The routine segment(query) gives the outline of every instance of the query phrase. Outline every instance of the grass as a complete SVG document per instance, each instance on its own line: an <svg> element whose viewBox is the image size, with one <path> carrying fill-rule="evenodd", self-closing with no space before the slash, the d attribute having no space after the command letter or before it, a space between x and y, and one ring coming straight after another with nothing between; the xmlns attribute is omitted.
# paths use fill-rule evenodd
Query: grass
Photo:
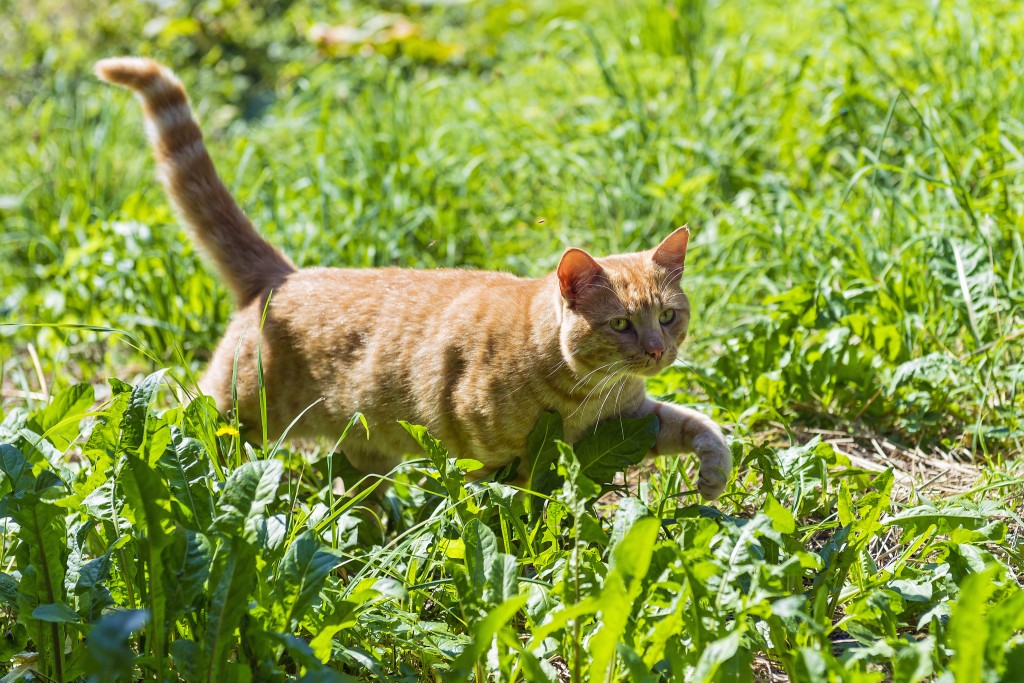
<svg viewBox="0 0 1024 683"><path fill-rule="evenodd" d="M223 5L215 2L104 5L0 0L0 95L6 115L0 134L0 433L4 530L0 551L1 666L55 679L283 680L290 675L315 680L1012 680L1022 668L1021 466L1024 364L1024 82L1015 38L1024 28L1024 11L1013 2L880 3L538 2ZM190 402L196 378L231 313L227 294L195 252L155 183L136 103L90 77L94 59L124 53L149 53L174 67L190 89L221 172L254 221L300 264L492 267L530 276L548 271L568 244L603 253L647 247L685 221L694 231L685 281L695 312L685 363L651 382L652 393L710 411L730 430L739 465L725 497L712 507L697 504L690 460L663 459L614 479L591 462L587 445L570 449L537 435L543 496L515 497L504 484L466 485L463 470L423 433L424 457L400 467L380 510L334 493L345 464L321 452L243 445L205 402ZM318 26L348 22L362 31L357 44L326 43ZM637 459L645 438L640 428L619 447L623 464Z"/></svg>

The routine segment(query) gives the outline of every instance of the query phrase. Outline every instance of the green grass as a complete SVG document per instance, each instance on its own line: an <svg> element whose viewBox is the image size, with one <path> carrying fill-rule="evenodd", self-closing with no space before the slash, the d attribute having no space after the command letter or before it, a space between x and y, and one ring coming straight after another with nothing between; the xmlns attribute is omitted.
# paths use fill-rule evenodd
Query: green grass
<svg viewBox="0 0 1024 683"><path fill-rule="evenodd" d="M625 2L264 4L265 9L209 1L150 4L1 0L0 95L0 419L0 524L0 667L29 666L51 678L237 680L581 680L1012 681L1024 667L1020 549L1024 420L1024 57L1017 48L1024 12L1016 3ZM685 282L695 312L683 365L650 382L652 393L711 411L731 432L739 466L725 497L711 508L697 504L690 460L662 459L613 493L581 444L573 451L538 437L544 496L515 497L503 484L472 485L425 435L425 455L390 475L394 484L379 508L336 495L331 480L344 466L323 452L242 445L204 403L187 399L231 312L229 299L177 224L154 178L136 102L89 75L95 58L128 53L150 54L175 68L191 91L220 171L261 230L303 265L497 268L528 276L547 272L569 244L603 253L648 247L683 222L694 230ZM419 27L413 38L372 37L373 46L318 48L309 40L315 23L367 25L388 12L402 13ZM641 430L621 447L625 464L643 449Z"/></svg>

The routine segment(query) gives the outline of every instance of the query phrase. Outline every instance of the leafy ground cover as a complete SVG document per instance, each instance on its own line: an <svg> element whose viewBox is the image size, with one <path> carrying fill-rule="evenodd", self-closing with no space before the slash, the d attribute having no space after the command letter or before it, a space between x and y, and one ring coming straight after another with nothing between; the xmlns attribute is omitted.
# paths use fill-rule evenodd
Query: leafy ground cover
<svg viewBox="0 0 1024 683"><path fill-rule="evenodd" d="M1024 11L1015 3L636 2L382 3L78 3L1 1L0 92L6 114L0 133L0 573L0 666L44 680L176 678L183 680L581 680L1014 681L1024 669L1021 533L1024 350L1022 202L1024 66L1015 38L1024 28ZM738 467L724 498L710 507L698 504L687 460L666 459L614 476L644 451L650 424L609 425L572 449L559 442L555 415L533 432L537 495L520 496L500 481L466 484L468 468L412 424L424 453L387 477L391 488L379 501L342 496L335 478L351 479L341 458L285 443L243 444L204 400L193 401L195 379L230 314L229 302L173 218L155 182L135 103L89 76L95 58L141 51L172 65L189 86L222 172L261 230L304 265L463 265L539 275L572 243L603 253L645 247L684 221L695 231L685 282L696 312L685 363L650 383L652 393L711 411L730 431Z"/></svg>

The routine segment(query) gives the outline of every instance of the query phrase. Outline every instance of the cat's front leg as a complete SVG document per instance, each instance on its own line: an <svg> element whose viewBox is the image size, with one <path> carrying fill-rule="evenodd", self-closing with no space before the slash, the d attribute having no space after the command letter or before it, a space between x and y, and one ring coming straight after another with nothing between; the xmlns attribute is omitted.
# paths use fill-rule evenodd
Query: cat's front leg
<svg viewBox="0 0 1024 683"><path fill-rule="evenodd" d="M635 412L635 416L644 416L653 413L660 419L660 429L651 455L675 454L685 452L694 452L700 461L698 488L703 497L710 500L719 497L724 490L732 467L731 453L720 428L712 419L696 411L669 403L657 401L647 397Z"/></svg>

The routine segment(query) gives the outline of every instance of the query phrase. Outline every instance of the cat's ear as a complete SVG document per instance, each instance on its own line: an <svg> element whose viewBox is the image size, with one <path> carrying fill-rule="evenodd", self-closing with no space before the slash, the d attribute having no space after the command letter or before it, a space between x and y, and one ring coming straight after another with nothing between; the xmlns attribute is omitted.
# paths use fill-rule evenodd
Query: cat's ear
<svg viewBox="0 0 1024 683"><path fill-rule="evenodd" d="M560 285L561 294L571 307L575 306L583 292L590 286L594 284L604 271L594 258L584 251L576 248L569 248L563 255L556 270Z"/></svg>
<svg viewBox="0 0 1024 683"><path fill-rule="evenodd" d="M683 271L689 236L688 227L684 225L676 230L663 240L661 244L654 250L652 259L655 263L674 274L681 276Z"/></svg>

